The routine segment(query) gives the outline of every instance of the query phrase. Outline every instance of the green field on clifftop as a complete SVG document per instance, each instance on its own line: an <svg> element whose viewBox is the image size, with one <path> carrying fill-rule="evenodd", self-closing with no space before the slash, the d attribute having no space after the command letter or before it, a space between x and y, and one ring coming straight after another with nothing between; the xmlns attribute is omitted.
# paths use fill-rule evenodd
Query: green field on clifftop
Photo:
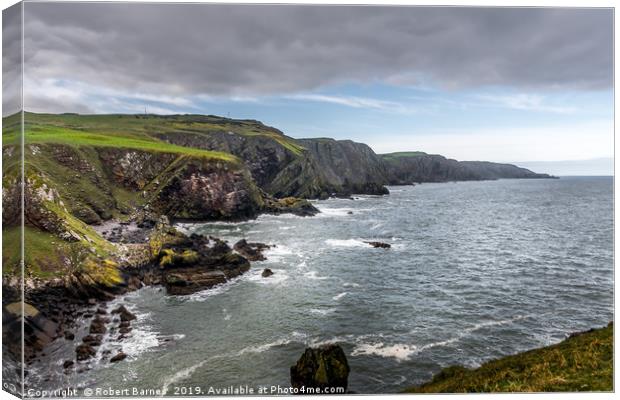
<svg viewBox="0 0 620 400"><path fill-rule="evenodd" d="M554 345L517 354L488 362L476 369L468 369L461 367L451 367L444 369L429 382L420 386L405 391L409 393L452 393L475 392L556 392L579 391L613 391L613 323L606 327L579 334Z"/></svg>
<svg viewBox="0 0 620 400"><path fill-rule="evenodd" d="M235 120L213 116L187 115L173 115L169 116L120 114L97 115L59 114L47 114L25 113L25 143L57 143L78 146L101 146L173 153L231 161L239 161L236 157L227 153L174 145L159 139L156 135L180 133L193 133L206 134L218 132L228 132L243 136L261 136L274 140L297 155L305 149L273 128L264 125L257 121L249 120ZM19 118L12 116L3 118L3 143L10 143L15 141L19 134Z"/></svg>

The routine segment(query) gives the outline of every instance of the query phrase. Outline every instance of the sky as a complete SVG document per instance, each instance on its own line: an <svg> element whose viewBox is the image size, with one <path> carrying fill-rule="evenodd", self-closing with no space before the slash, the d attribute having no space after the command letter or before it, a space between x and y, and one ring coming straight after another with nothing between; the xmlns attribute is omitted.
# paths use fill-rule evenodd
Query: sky
<svg viewBox="0 0 620 400"><path fill-rule="evenodd" d="M377 153L418 150L463 160L485 160L503 162L560 162L613 157L613 15L611 9L386 7L90 3L26 3L24 21L24 109L35 112L122 113L185 113L210 114L259 120L278 128L293 137L331 137L368 143ZM2 63L5 75L15 71L15 52L7 52ZM5 22L3 30L5 43L20 30ZM4 115L12 111L9 86L5 88Z"/></svg>

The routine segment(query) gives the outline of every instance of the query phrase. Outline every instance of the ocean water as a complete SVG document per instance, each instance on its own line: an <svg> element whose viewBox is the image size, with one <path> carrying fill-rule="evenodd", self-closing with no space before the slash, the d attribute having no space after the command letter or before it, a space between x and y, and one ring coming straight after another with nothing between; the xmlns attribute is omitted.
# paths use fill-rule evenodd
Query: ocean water
<svg viewBox="0 0 620 400"><path fill-rule="evenodd" d="M215 235L232 243L241 238L277 245L266 253L268 261L254 263L250 273L217 288L183 297L166 296L162 288L150 287L125 295L113 303L123 303L139 315L131 338L120 344L110 340L103 345L114 351L121 348L130 356L118 364L94 361L84 366L89 369L80 373L56 374L65 358L73 357L73 345L58 341L49 352L56 364L51 368L41 363L32 370L52 375L45 383L31 373L30 384L46 387L137 388L166 390L169 395L180 393L180 387L222 388L232 385L289 387L289 370L307 346L338 342L344 349L350 365L349 388L358 393L394 392L428 380L443 367L457 364L474 367L487 360L562 341L569 333L606 325L613 317L613 181L611 177L565 178L558 180L509 180L431 184L391 187L389 197L357 196L355 200L333 199L314 203L323 212L313 218L265 215L251 222L179 225L185 231ZM392 244L391 250L371 248L364 240L377 240ZM263 268L272 268L274 276L261 278Z"/></svg>

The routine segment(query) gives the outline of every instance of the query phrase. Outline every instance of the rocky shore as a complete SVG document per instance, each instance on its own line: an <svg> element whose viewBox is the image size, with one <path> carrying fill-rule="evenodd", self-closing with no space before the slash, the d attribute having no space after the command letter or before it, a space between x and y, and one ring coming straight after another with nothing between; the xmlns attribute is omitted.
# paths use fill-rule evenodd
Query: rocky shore
<svg viewBox="0 0 620 400"><path fill-rule="evenodd" d="M162 285L169 295L185 295L211 288L247 272L251 266L250 261L261 261L267 259L262 252L274 246L261 243L248 243L244 238L232 246L217 237L193 234L187 235L174 228L165 216L155 218L142 216L129 222L111 221L96 228L105 238L117 246L119 264L114 266L120 273L119 282L113 285L105 285L95 282L89 275L76 273L63 279L44 281L30 279L25 290L25 359L27 365L44 353L47 346L55 340L63 338L75 343L75 359L68 359L63 362L63 368L80 370L80 366L98 354L104 334L111 334L114 340L121 342L132 333L132 322L137 318L123 305L109 311L108 304L119 295L149 285ZM12 339L21 336L21 303L4 304L3 336L10 352L19 356L21 346ZM123 353L111 354L103 350L101 357L112 362L120 362L128 356ZM87 332L80 338L77 333L85 322L88 326ZM10 291L12 286L8 285L4 289Z"/></svg>

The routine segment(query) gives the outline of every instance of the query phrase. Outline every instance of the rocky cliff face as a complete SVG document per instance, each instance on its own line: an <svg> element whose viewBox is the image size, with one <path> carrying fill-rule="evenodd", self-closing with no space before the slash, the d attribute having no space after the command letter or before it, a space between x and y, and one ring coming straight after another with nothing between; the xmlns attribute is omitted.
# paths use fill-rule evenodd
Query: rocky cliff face
<svg viewBox="0 0 620 400"><path fill-rule="evenodd" d="M419 152L413 153L399 153L383 154L382 158L386 165L387 174L390 184L396 185L426 182L436 182L459 181L505 179L514 179L525 178L529 179L552 178L546 174L538 174L526 169L508 164L501 164L489 162L463 161L448 159L440 155L432 155Z"/></svg>
<svg viewBox="0 0 620 400"><path fill-rule="evenodd" d="M346 196L354 193L361 194L388 194L387 189L383 186L387 183L385 167L381 159L367 145L347 140L339 141L331 139L303 139L297 140L286 136L277 129L265 126L255 121L238 121L234 124L230 124L226 130L222 129L195 131L179 131L157 134L159 138L174 144L190 147L227 152L240 158L251 173L252 178L261 189L274 196L281 197L293 196L307 198L325 198L331 195Z"/></svg>
<svg viewBox="0 0 620 400"><path fill-rule="evenodd" d="M326 191L339 195L362 194L389 194L385 186L388 182L387 171L383 162L370 147L362 143L358 143L348 140L338 140L319 138L317 139L302 139L297 141L308 150L310 156L315 164L318 176L325 186Z"/></svg>

